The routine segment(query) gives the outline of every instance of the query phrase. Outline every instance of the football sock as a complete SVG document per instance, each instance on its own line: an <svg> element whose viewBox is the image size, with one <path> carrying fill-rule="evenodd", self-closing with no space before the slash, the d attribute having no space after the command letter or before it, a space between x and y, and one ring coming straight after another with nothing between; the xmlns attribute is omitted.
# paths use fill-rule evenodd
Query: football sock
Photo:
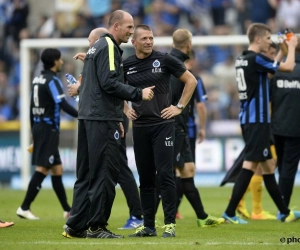
<svg viewBox="0 0 300 250"><path fill-rule="evenodd" d="M271 197L279 210L281 214L289 214L290 211L286 205L284 200L282 196L278 186L276 182L274 174L265 174L267 175L263 175L265 186Z"/></svg>
<svg viewBox="0 0 300 250"><path fill-rule="evenodd" d="M294 179L287 179L279 177L279 189L284 199L286 205L289 206L290 200L292 194L294 183Z"/></svg>
<svg viewBox="0 0 300 250"><path fill-rule="evenodd" d="M200 195L194 183L194 178L192 177L190 178L182 178L182 185L183 193L186 197L193 208L196 214L198 219L206 219L208 215L205 213L202 202L200 196Z"/></svg>
<svg viewBox="0 0 300 250"><path fill-rule="evenodd" d="M253 175L250 182L250 187L252 198L252 212L255 214L259 214L263 211L262 206L262 192L263 186L262 188L263 177L258 175Z"/></svg>
<svg viewBox="0 0 300 250"><path fill-rule="evenodd" d="M62 182L62 177L61 175L59 176L51 176L52 184L54 190L64 210L65 211L69 212L71 209L67 201L67 198L64 186Z"/></svg>
<svg viewBox="0 0 300 250"><path fill-rule="evenodd" d="M233 189L230 201L225 212L229 217L231 217L235 216L235 211L237 207L239 202L245 193L252 177L254 173L253 172L253 171L246 169L243 168L238 176L234 186Z"/></svg>
<svg viewBox="0 0 300 250"><path fill-rule="evenodd" d="M242 207L246 209L246 202L245 201L247 193L250 191L250 186L249 184L245 192L238 205L238 206Z"/></svg>
<svg viewBox="0 0 300 250"><path fill-rule="evenodd" d="M24 200L21 206L21 209L24 210L29 210L31 204L34 200L41 188L41 185L43 181L46 176L42 173L37 171L35 171L29 183L27 192Z"/></svg>
<svg viewBox="0 0 300 250"><path fill-rule="evenodd" d="M178 176L176 176L175 179L176 189L177 193L177 197L176 210L178 211L179 206L181 202L183 196L182 183L181 178Z"/></svg>

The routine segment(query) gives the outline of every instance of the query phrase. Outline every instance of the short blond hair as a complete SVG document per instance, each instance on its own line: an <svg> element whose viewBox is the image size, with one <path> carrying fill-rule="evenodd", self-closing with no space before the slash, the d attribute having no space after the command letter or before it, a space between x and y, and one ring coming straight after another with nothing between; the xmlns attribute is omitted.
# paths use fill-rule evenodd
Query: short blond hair
<svg viewBox="0 0 300 250"><path fill-rule="evenodd" d="M185 29L176 29L178 30L174 31L173 36L172 34L174 48L180 49L184 47L189 41L190 43L192 38L192 34L189 30Z"/></svg>
<svg viewBox="0 0 300 250"><path fill-rule="evenodd" d="M247 31L247 35L250 43L253 43L255 39L256 36L262 37L265 36L267 32L271 34L271 30L270 27L262 23L254 23L250 25Z"/></svg>

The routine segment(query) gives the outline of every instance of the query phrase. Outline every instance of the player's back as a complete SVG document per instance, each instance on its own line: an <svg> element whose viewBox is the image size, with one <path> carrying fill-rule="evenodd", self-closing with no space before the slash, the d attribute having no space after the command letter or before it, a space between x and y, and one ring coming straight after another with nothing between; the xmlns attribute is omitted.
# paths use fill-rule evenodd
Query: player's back
<svg viewBox="0 0 300 250"><path fill-rule="evenodd" d="M38 123L43 122L49 124L58 125L60 120L60 111L59 100L65 96L62 90L62 83L56 75L55 73L49 70L44 70L46 71L42 71L42 74L34 78L32 82L31 107L31 116L33 117L34 123Z"/></svg>

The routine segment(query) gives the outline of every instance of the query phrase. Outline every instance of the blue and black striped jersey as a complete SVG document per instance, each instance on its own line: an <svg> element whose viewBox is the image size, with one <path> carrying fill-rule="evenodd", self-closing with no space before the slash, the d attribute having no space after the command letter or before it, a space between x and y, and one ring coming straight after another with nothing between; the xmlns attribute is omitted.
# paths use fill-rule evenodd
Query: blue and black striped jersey
<svg viewBox="0 0 300 250"><path fill-rule="evenodd" d="M278 69L279 63L270 59L262 54L258 53L248 50L246 50L237 58L235 66L236 68L236 79L238 87L240 103L240 110L239 119L241 124L258 123L270 123L269 92L268 73L274 74Z"/></svg>
<svg viewBox="0 0 300 250"><path fill-rule="evenodd" d="M41 71L41 75L34 78L32 84L31 105L30 110L31 124L42 123L40 122L53 125L58 131L60 124L60 104L65 97L63 90L63 85L60 79L55 75L57 74L49 70Z"/></svg>
<svg viewBox="0 0 300 250"><path fill-rule="evenodd" d="M187 125L188 127L188 132L189 138L196 138L196 133L195 129L197 125L195 121L195 103L206 102L207 100L207 96L205 88L202 80L199 76L195 75L194 75L197 80L197 85L192 97L189 103L188 123Z"/></svg>

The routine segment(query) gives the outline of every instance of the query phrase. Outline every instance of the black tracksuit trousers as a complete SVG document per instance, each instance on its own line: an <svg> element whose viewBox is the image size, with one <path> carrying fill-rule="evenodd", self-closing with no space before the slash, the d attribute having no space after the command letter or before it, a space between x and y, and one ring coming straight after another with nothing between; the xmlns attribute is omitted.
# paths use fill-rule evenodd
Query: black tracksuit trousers
<svg viewBox="0 0 300 250"><path fill-rule="evenodd" d="M126 151L126 138L124 135L124 138L121 138L120 159L120 172L118 180L118 184L119 184L125 196L129 210L129 214L138 217L143 215L138 188L132 172L130 168L128 166L128 161Z"/></svg>
<svg viewBox="0 0 300 250"><path fill-rule="evenodd" d="M144 226L154 228L155 226L156 200L156 194L155 177L157 172L161 193L162 203L164 214L164 223L166 224L175 223L176 207L176 190L174 178L173 164L174 138L174 122L168 122L163 124L140 127L133 126L133 136L135 157L140 183L140 193L142 206L144 214Z"/></svg>
<svg viewBox="0 0 300 250"><path fill-rule="evenodd" d="M290 137L278 135L274 135L274 139L277 157L277 161L279 176L279 183L278 183L280 191L284 198L286 205L289 206L290 200L292 193L295 179L297 171L300 158L300 137Z"/></svg>
<svg viewBox="0 0 300 250"><path fill-rule="evenodd" d="M78 135L77 158L76 173L77 179L74 186L73 199L71 214L66 224L71 228L75 230L84 230L90 227L105 227L110 216L113 203L115 196L115 187L117 183L119 175L120 160L120 156L119 152L121 143L121 138L119 122L109 121L79 120L78 125Z"/></svg>

